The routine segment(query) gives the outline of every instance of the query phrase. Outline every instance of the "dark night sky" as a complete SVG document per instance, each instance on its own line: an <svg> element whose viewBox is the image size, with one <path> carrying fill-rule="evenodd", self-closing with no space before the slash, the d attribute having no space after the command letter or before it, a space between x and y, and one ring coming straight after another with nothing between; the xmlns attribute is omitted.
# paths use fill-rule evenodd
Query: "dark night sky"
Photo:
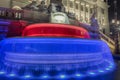
<svg viewBox="0 0 120 80"><path fill-rule="evenodd" d="M110 7L109 10L109 18L110 20L114 18L114 0L108 0L109 2ZM120 21L120 14L119 16L120 12L120 0L117 0L117 6L118 18Z"/></svg>

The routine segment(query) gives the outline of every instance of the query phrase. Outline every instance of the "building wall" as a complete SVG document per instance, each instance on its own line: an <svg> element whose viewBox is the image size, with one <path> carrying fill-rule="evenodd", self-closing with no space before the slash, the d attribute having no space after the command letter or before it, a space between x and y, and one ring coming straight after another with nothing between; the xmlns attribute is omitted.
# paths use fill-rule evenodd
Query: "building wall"
<svg viewBox="0 0 120 80"><path fill-rule="evenodd" d="M108 12L109 5L108 5L106 0L62 0L63 3L66 9L66 12L70 12L75 14L76 18L81 22L85 23L90 24L90 19L94 12L95 10L96 12L96 17L100 26L100 30L102 31L107 35L109 35L110 31L109 25Z"/></svg>
<svg viewBox="0 0 120 80"><path fill-rule="evenodd" d="M0 7L4 7L9 8L10 6L10 0L0 0Z"/></svg>
<svg viewBox="0 0 120 80"><path fill-rule="evenodd" d="M109 35L110 30L109 29L108 13L108 4L106 3L102 0L63 0L63 5L64 3L67 12L70 12L75 13L76 18L80 21L84 23L90 24L90 19L95 10L96 10L96 17L99 23L100 27L100 28L105 34Z"/></svg>

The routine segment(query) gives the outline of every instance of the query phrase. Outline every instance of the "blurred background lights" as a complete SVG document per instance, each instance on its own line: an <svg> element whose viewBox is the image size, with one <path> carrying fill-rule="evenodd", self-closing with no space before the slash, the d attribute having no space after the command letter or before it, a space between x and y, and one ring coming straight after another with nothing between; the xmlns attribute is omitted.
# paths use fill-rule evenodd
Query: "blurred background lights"
<svg viewBox="0 0 120 80"><path fill-rule="evenodd" d="M101 70L97 70L102 73L105 71Z"/></svg>
<svg viewBox="0 0 120 80"><path fill-rule="evenodd" d="M48 78L50 77L47 75L44 75L41 77L45 79Z"/></svg>
<svg viewBox="0 0 120 80"><path fill-rule="evenodd" d="M13 73L12 73L7 76L13 77L17 75Z"/></svg>
<svg viewBox="0 0 120 80"><path fill-rule="evenodd" d="M75 77L81 77L82 75L78 73L74 74L77 76Z"/></svg>
<svg viewBox="0 0 120 80"><path fill-rule="evenodd" d="M5 71L0 71L0 74L5 74Z"/></svg>
<svg viewBox="0 0 120 80"><path fill-rule="evenodd" d="M31 78L31 75L25 75L24 78Z"/></svg>
<svg viewBox="0 0 120 80"><path fill-rule="evenodd" d="M110 70L110 68L106 68L106 70Z"/></svg>
<svg viewBox="0 0 120 80"><path fill-rule="evenodd" d="M67 75L62 74L61 76L60 74L60 78L62 78L62 79L67 77L65 76Z"/></svg>
<svg viewBox="0 0 120 80"><path fill-rule="evenodd" d="M89 72L90 75L95 75L95 73L93 72Z"/></svg>

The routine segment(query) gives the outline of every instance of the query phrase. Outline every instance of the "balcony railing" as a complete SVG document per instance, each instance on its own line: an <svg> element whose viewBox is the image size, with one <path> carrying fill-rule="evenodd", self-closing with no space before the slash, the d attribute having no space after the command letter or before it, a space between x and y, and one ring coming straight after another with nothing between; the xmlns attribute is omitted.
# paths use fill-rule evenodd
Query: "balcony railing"
<svg viewBox="0 0 120 80"><path fill-rule="evenodd" d="M22 20L26 20L35 22L48 21L48 14L42 13L38 11L24 10L17 10L6 8L4 8L0 7L0 18L5 19L15 19L20 20L18 19ZM42 20L41 21L41 19L42 19Z"/></svg>
<svg viewBox="0 0 120 80"><path fill-rule="evenodd" d="M112 53L115 53L116 47L116 45L114 41L103 33L101 32L100 31L101 39L107 43L111 49Z"/></svg>
<svg viewBox="0 0 120 80"><path fill-rule="evenodd" d="M10 19L21 19L23 15L23 10L15 10L7 8L0 7L0 16L1 18Z"/></svg>
<svg viewBox="0 0 120 80"><path fill-rule="evenodd" d="M113 45L115 45L115 42L110 38L103 33L101 32L100 31L101 37L102 38L106 41Z"/></svg>

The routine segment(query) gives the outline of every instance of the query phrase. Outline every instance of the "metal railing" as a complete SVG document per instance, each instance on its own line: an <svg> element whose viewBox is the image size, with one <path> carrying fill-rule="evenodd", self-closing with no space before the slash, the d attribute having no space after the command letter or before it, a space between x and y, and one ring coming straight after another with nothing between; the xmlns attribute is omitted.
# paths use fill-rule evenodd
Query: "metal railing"
<svg viewBox="0 0 120 80"><path fill-rule="evenodd" d="M109 43L113 45L115 45L115 42L109 37L104 34L105 33L100 32L101 38L102 38Z"/></svg>
<svg viewBox="0 0 120 80"><path fill-rule="evenodd" d="M0 7L0 16L1 18L10 19L21 19L23 15L23 10L15 10L7 8Z"/></svg>
<svg viewBox="0 0 120 80"><path fill-rule="evenodd" d="M104 34L105 33L100 32L101 38L101 40L105 41L108 45L110 48L113 54L114 52L115 54L116 46L116 45L114 41L109 37Z"/></svg>
<svg viewBox="0 0 120 80"><path fill-rule="evenodd" d="M42 13L38 11L24 10L15 10L13 9L0 7L0 18L5 19L9 19L13 20L13 19L17 20L21 19L19 20L25 20L35 22L47 21L48 19L48 14ZM41 19L42 19L42 20L41 21Z"/></svg>

